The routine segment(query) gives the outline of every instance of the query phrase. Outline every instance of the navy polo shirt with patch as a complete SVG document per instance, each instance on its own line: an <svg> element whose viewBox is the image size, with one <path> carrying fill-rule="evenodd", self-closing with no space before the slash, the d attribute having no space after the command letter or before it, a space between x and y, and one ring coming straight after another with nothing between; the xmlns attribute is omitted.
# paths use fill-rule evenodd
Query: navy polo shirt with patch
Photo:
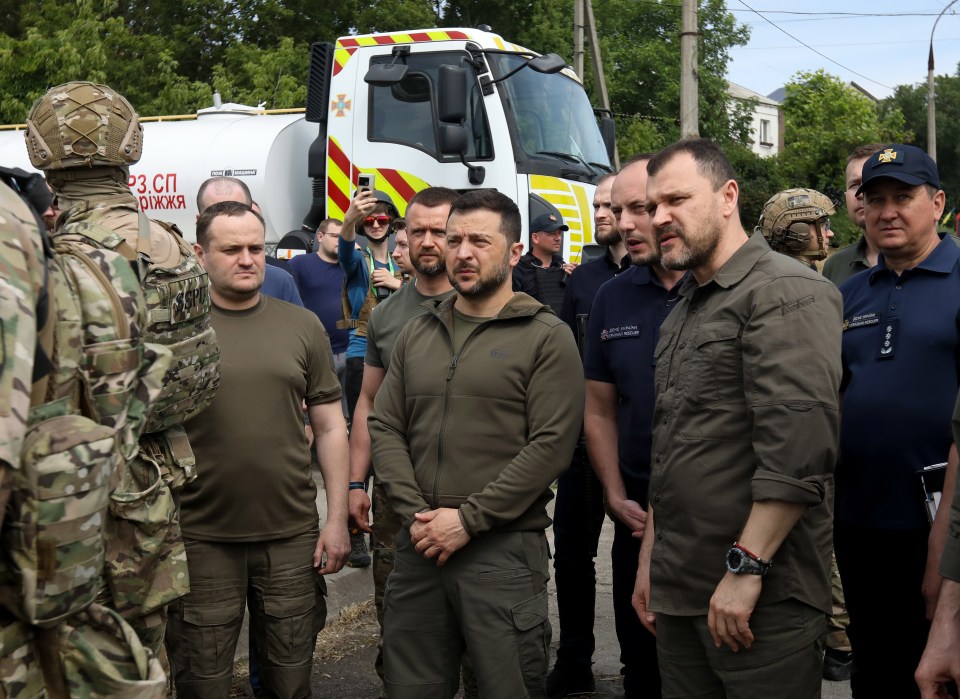
<svg viewBox="0 0 960 699"><path fill-rule="evenodd" d="M615 384L619 395L618 416L618 446L620 471L626 477L647 485L650 477L650 457L652 446L652 419L655 401L654 388L655 350L658 340L660 327L678 298L679 283L669 291L663 287L648 267L634 266L600 287L595 298L588 325L585 365L585 378ZM641 505L646 506L645 492Z"/></svg>
<svg viewBox="0 0 960 699"><path fill-rule="evenodd" d="M923 529L927 527L921 485L916 471L930 464L945 462L952 442L951 419L960 381L960 249L946 237L923 262L897 276L883 262L850 278L840 287L844 303L842 414L835 517L863 527L899 529Z"/></svg>

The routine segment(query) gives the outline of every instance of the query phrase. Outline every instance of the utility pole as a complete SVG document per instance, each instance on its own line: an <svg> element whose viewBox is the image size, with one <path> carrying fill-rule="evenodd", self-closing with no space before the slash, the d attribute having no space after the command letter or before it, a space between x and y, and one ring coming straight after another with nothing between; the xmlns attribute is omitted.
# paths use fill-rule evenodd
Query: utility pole
<svg viewBox="0 0 960 699"><path fill-rule="evenodd" d="M582 0L586 15L586 21L589 34L589 39L591 54L591 60L594 79L597 85L597 93L599 102L601 108L609 110L610 106L609 98L605 80L601 55L601 51L597 34L592 5L592 0Z"/></svg>
<svg viewBox="0 0 960 699"><path fill-rule="evenodd" d="M574 28L573 67L574 71L582 81L584 78L584 25L585 21L584 14L584 0L574 0Z"/></svg>
<svg viewBox="0 0 960 699"><path fill-rule="evenodd" d="M928 143L927 153L936 163L937 153L936 130L935 97L935 68L933 44L934 32L939 21L947 10L954 5L957 0L954 0L942 9L934 23L931 31L928 61L927 119Z"/></svg>
<svg viewBox="0 0 960 699"><path fill-rule="evenodd" d="M698 39L697 0L682 0L682 20L680 44L681 61L680 130L682 138L695 138L699 136L698 82Z"/></svg>
<svg viewBox="0 0 960 699"><path fill-rule="evenodd" d="M592 4L592 0L574 0L574 71L583 81L584 77L584 28L588 31L592 72L596 89L596 99L601 109L610 111L610 102L604 74L600 45L597 33ZM615 146L614 151L614 166L619 169L619 155Z"/></svg>

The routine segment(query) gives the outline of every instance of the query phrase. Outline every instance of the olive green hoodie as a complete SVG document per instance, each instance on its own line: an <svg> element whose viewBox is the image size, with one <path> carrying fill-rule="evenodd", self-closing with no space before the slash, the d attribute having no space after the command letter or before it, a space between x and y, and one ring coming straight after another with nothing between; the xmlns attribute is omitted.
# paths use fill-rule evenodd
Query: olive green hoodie
<svg viewBox="0 0 960 699"><path fill-rule="evenodd" d="M442 507L459 508L462 524L473 538L489 530L543 530L551 523L545 508L552 496L550 484L569 464L582 422L584 399L582 368L572 332L549 308L523 293L514 294L497 316L481 324L465 342L459 355L453 356L451 327L455 297L422 303L431 312L410 321L398 337L384 383L378 392L369 421L374 468L404 526L410 527L415 513Z"/></svg>

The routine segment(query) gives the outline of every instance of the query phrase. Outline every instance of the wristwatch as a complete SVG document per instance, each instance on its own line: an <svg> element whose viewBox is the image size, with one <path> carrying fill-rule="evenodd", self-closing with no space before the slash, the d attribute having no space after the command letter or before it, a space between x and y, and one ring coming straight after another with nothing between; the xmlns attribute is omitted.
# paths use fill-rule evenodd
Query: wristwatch
<svg viewBox="0 0 960 699"><path fill-rule="evenodd" d="M773 562L761 559L757 556L735 542L733 546L729 549L726 555L726 563L728 571L737 575L747 574L765 576Z"/></svg>

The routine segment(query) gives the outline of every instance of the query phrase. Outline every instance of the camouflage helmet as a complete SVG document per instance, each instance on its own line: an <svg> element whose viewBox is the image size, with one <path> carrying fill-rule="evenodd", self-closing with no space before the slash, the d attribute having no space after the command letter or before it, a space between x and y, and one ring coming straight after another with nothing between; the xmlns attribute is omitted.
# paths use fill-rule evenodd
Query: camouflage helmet
<svg viewBox="0 0 960 699"><path fill-rule="evenodd" d="M829 227L828 217L835 212L835 205L829 197L813 189L795 188L777 193L766 202L756 229L762 233L773 250L794 256L802 256L814 259L823 259L827 256L823 230ZM808 250L811 237L811 229L807 224L814 224L819 245L819 251Z"/></svg>
<svg viewBox="0 0 960 699"><path fill-rule="evenodd" d="M29 158L35 167L42 170L58 170L81 167L122 167L135 163L141 158L143 130L136 112L126 99L108 86L88 82L76 81L53 87L34 103L28 118L25 137Z"/></svg>

